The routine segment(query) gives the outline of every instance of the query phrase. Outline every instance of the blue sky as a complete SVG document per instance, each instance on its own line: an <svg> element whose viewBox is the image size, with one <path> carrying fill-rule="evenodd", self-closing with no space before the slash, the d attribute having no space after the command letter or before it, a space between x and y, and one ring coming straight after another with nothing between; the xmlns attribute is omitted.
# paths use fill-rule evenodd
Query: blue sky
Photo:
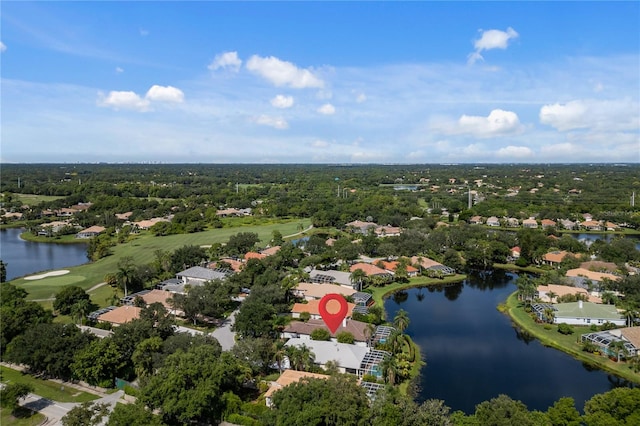
<svg viewBox="0 0 640 426"><path fill-rule="evenodd" d="M2 2L0 35L1 87L1 162L98 162L309 163L507 163L640 162L640 2L613 2Z"/></svg>

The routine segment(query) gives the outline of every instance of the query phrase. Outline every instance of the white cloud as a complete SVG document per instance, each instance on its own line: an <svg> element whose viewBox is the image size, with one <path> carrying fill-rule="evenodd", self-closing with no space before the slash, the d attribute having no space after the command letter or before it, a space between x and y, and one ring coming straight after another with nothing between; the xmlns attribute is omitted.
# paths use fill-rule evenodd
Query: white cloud
<svg viewBox="0 0 640 426"><path fill-rule="evenodd" d="M508 146L498 150L496 153L497 156L507 158L523 159L525 158L532 157L534 153L530 148L521 146Z"/></svg>
<svg viewBox="0 0 640 426"><path fill-rule="evenodd" d="M640 105L636 102L629 99L613 100L588 100L575 100L563 104L559 103L545 105L541 107L539 114L540 122L553 127L560 131L566 131L580 129L591 129L607 131L639 130L640 126Z"/></svg>
<svg viewBox="0 0 640 426"><path fill-rule="evenodd" d="M242 60L238 56L237 51L232 51L228 52L224 52L215 56L214 60L212 62L207 68L213 71L221 68L225 69L229 69L236 72L239 71L242 64Z"/></svg>
<svg viewBox="0 0 640 426"><path fill-rule="evenodd" d="M325 148L329 147L329 143L323 140L316 140L310 145L314 148Z"/></svg>
<svg viewBox="0 0 640 426"><path fill-rule="evenodd" d="M280 117L274 117L266 115L261 115L255 119L255 122L260 125L263 125L271 127L282 130L282 129L286 129L289 127L288 123L284 118Z"/></svg>
<svg viewBox="0 0 640 426"><path fill-rule="evenodd" d="M184 94L181 90L171 86L165 86L153 85L148 91L145 97L147 100L159 102L163 102L182 103L184 100Z"/></svg>
<svg viewBox="0 0 640 426"><path fill-rule="evenodd" d="M464 134L480 138L487 138L519 133L524 129L519 120L518 116L515 112L498 109L493 109L488 117L478 116L462 115L456 122L446 121L446 119L441 119L432 125L432 130L449 135Z"/></svg>
<svg viewBox="0 0 640 426"><path fill-rule="evenodd" d="M494 29L483 31L480 38L474 41L475 51L468 55L468 63L472 64L479 60L484 60L481 54L482 51L496 49L506 49L510 40L517 38L519 35L513 28L509 27L506 31L496 30Z"/></svg>
<svg viewBox="0 0 640 426"><path fill-rule="evenodd" d="M6 45L2 42L0 40L0 52L5 52L7 49Z"/></svg>
<svg viewBox="0 0 640 426"><path fill-rule="evenodd" d="M140 97L139 95L132 91L112 91L105 97L103 93L99 93L98 106L110 107L116 110L124 109L128 109L140 111L147 111L149 107L149 101Z"/></svg>
<svg viewBox="0 0 640 426"><path fill-rule="evenodd" d="M268 57L262 57L254 55L246 62L246 68L250 71L256 73L269 81L279 87L285 86L295 88L321 88L325 85L322 80L307 69L300 69L290 62L284 61L272 56Z"/></svg>
<svg viewBox="0 0 640 426"><path fill-rule="evenodd" d="M143 28L140 28L139 30L139 34L143 37L145 37L149 35L150 33L151 32Z"/></svg>
<svg viewBox="0 0 640 426"><path fill-rule="evenodd" d="M284 109L292 107L294 103L294 98L291 96L278 95L272 99L271 100L271 105L277 108L278 108Z"/></svg>
<svg viewBox="0 0 640 426"><path fill-rule="evenodd" d="M124 69L120 67L116 67L115 70L115 72L119 74L124 72Z"/></svg>
<svg viewBox="0 0 640 426"><path fill-rule="evenodd" d="M331 115L335 114L335 107L331 104L328 103L323 105L317 109L317 112L324 115Z"/></svg>
<svg viewBox="0 0 640 426"><path fill-rule="evenodd" d="M367 99L367 98L366 94L362 93L361 93L356 96L356 102L358 103L362 103L366 101Z"/></svg>

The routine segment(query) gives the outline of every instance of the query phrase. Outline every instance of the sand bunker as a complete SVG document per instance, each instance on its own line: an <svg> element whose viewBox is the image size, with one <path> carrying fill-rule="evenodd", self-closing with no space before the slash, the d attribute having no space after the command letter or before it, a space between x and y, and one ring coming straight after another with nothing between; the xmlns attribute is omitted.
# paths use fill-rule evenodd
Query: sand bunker
<svg viewBox="0 0 640 426"><path fill-rule="evenodd" d="M69 273L71 271L67 270L55 270L57 271L52 271L42 274L34 275L23 278L26 280L37 280L42 279L47 277L64 275Z"/></svg>

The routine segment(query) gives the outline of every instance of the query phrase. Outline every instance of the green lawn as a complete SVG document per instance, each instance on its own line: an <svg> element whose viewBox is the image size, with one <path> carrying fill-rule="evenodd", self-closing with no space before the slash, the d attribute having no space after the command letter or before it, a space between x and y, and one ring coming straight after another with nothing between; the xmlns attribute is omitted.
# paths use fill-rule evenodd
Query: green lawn
<svg viewBox="0 0 640 426"><path fill-rule="evenodd" d="M581 335L591 332L590 328L585 326L572 326L575 332L570 335L563 335L557 331L557 325L551 325L550 329L545 329L545 325L536 323L523 308L518 300L515 292L509 296L506 302L508 313L517 326L539 340L542 344L565 352L573 356L579 360L615 374L623 378L636 383L640 383L640 374L632 371L628 363L624 362L615 362L606 357L589 353L582 351L582 346L579 341Z"/></svg>
<svg viewBox="0 0 640 426"><path fill-rule="evenodd" d="M65 197L61 196L49 196L45 195L23 194L19 194L13 193L11 197L19 199L23 203L31 206L36 205L42 202L47 202L52 201L63 198Z"/></svg>
<svg viewBox="0 0 640 426"><path fill-rule="evenodd" d="M50 400L60 402L83 402L92 401L99 398L98 396L69 387L56 382L36 378L32 376L4 366L0 366L0 380L4 383L23 383L31 385L34 389L33 393Z"/></svg>
<svg viewBox="0 0 640 426"><path fill-rule="evenodd" d="M455 274L457 275L444 277L443 279L436 278L432 278L421 276L413 278L410 278L408 283L394 283L381 287L368 287L367 291L371 293L376 304L383 307L384 299L397 291L426 286L442 285L460 282L466 279L466 275Z"/></svg>
<svg viewBox="0 0 640 426"><path fill-rule="evenodd" d="M19 407L14 413L7 409L0 408L0 425L5 426L36 426L41 424L47 419L44 415L27 409L23 407Z"/></svg>
<svg viewBox="0 0 640 426"><path fill-rule="evenodd" d="M242 232L256 232L261 240L259 246L266 246L274 230L278 230L284 236L297 233L301 224L306 229L310 224L310 219L296 219L287 221L271 222L255 225L250 225L222 228L190 234L183 234L157 237L145 232L136 236L130 241L112 248L113 254L97 261L88 264L67 268L71 272L66 275L45 278L31 281L22 279L13 280L12 283L29 291L28 299L46 299L51 297L60 290L62 286L73 284L86 290L99 283L103 282L106 274L117 270L117 264L124 256L132 256L137 265L153 262L155 250L173 251L185 245L208 245L227 242L230 236ZM108 293L101 288L101 293L94 301L100 305L105 306L104 296ZM241 224L245 222L241 218L237 223Z"/></svg>

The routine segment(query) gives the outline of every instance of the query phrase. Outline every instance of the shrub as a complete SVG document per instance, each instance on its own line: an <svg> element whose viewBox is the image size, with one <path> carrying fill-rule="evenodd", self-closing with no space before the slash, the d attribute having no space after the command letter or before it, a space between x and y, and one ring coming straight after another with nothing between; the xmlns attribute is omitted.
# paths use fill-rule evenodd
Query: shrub
<svg viewBox="0 0 640 426"><path fill-rule="evenodd" d="M250 417L241 415L236 413L234 413L227 416L227 421L234 424L238 425L247 426L260 426L260 422Z"/></svg>
<svg viewBox="0 0 640 426"><path fill-rule="evenodd" d="M310 336L312 340L329 341L331 337L331 336L328 330L324 328L318 328L314 330L313 331Z"/></svg>
<svg viewBox="0 0 640 426"><path fill-rule="evenodd" d="M342 331L336 335L337 341L340 343L353 344L355 340L353 334L347 331Z"/></svg>
<svg viewBox="0 0 640 426"><path fill-rule="evenodd" d="M301 321L305 322L309 321L310 317L310 313L305 311L303 312L301 312L299 318Z"/></svg>
<svg viewBox="0 0 640 426"><path fill-rule="evenodd" d="M558 332L565 335L569 335L574 333L574 332L573 328L569 325L565 323L562 323L558 325Z"/></svg>

